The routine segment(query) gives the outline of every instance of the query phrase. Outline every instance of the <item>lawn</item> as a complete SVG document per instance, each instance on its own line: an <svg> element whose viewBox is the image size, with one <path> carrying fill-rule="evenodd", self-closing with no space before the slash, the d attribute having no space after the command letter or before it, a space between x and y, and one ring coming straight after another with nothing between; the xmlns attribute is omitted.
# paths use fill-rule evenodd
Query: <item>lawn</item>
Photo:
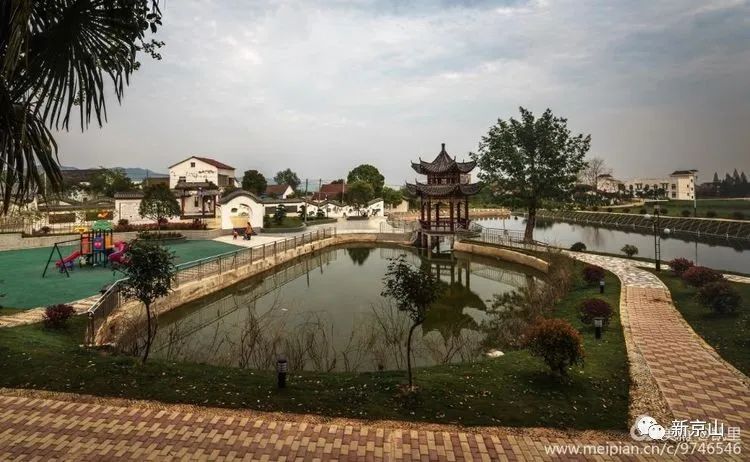
<svg viewBox="0 0 750 462"><path fill-rule="evenodd" d="M409 404L402 401L398 389L405 381L405 373L400 371L357 373L295 373L289 379L288 388L282 391L275 389L275 374L270 372L153 360L142 366L136 358L85 349L80 346L85 320L77 317L65 330L51 331L35 325L0 330L0 387L29 388L90 394L94 395L224 407L316 414L357 418L421 421L466 425L548 426L562 428L624 430L627 425L629 379L625 347L619 319L615 316L602 341L595 341L592 327L584 330L586 361L584 367L571 370L570 381L565 383L553 378L540 360L523 351L510 351L503 357L471 363L424 368L415 370L415 382L420 388L417 402ZM596 295L597 288L581 287L569 294L557 307L556 314L583 328L574 311L580 300ZM619 281L608 273L606 299L616 308L619 304Z"/></svg>
<svg viewBox="0 0 750 462"><path fill-rule="evenodd" d="M298 228L304 225L302 221L299 217L286 216L281 222L277 222L272 216L265 226L264 224L264 229L283 228Z"/></svg>
<svg viewBox="0 0 750 462"><path fill-rule="evenodd" d="M6 295L0 299L2 306L18 308L32 308L56 303L71 302L96 294L102 287L122 277L122 273L114 272L109 268L76 268L68 279L64 273L59 273L54 265L54 261L50 265L46 277L42 279L42 273L50 254L51 248L37 248L0 252L0 292ZM239 249L235 245L214 241L185 241L166 245L176 254L176 263L183 263ZM71 246L61 249L63 256L69 255L74 248Z"/></svg>
<svg viewBox="0 0 750 462"><path fill-rule="evenodd" d="M750 321L750 284L736 283L730 283L742 294L743 304L739 311L733 314L721 315L715 314L700 304L695 297L695 289L683 283L681 279L666 270L657 274L670 290L675 305L689 325L728 362L746 375L750 375Z"/></svg>
<svg viewBox="0 0 750 462"><path fill-rule="evenodd" d="M725 200L719 199L698 199L697 206L698 217L707 218L707 212L711 211L715 213L717 218L736 218L732 215L737 212L744 214L745 219L750 219L750 200L745 200L729 199ZM692 217L693 209L693 200L668 200L670 201L658 203L660 207L667 210L667 216L676 217L682 217L683 210L688 210ZM653 204L648 203L646 206L630 206L630 213L639 214L641 209L644 208L651 214L653 209ZM622 208L612 208L613 212L623 212ZM606 207L600 207L600 210L606 210Z"/></svg>

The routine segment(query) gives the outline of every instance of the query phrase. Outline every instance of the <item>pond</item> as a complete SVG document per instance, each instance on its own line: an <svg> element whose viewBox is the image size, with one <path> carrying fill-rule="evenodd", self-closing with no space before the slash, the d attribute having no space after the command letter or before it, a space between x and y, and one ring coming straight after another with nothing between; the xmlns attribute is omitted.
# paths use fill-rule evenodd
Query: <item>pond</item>
<svg viewBox="0 0 750 462"><path fill-rule="evenodd" d="M654 258L654 239L652 235L598 227L594 226L555 221L546 219L539 219L533 236L537 240L567 249L575 242L583 242L589 250L618 254L622 254L620 249L627 244L635 245L638 249L638 257ZM750 251L732 247L728 241L710 244L674 237L661 238L661 253L663 262L680 257L688 258L702 265L717 269L747 273L750 273ZM491 218L473 220L484 227L524 231L526 221L521 217L515 217L504 219Z"/></svg>
<svg viewBox="0 0 750 462"><path fill-rule="evenodd" d="M389 259L404 254L412 265L419 265L440 276L448 288L431 309L423 326L414 333L414 364L423 366L473 360L486 353L480 346L483 336L481 326L495 295L521 288L538 279L534 272L523 267L461 253L426 257L409 248L357 246L324 250L287 263L264 275L251 278L225 290L179 308L161 317L153 349L154 356L168 359L265 370L274 369L277 356L286 356L291 370L336 371L368 371L405 368L405 344L410 324L408 317L396 309L388 298L381 296L384 276Z"/></svg>

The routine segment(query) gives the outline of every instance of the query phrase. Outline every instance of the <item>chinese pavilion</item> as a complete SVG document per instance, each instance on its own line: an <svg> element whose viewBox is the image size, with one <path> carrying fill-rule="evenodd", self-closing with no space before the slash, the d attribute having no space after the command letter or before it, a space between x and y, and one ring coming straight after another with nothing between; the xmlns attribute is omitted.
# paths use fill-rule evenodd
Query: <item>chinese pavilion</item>
<svg viewBox="0 0 750 462"><path fill-rule="evenodd" d="M417 163L412 162L412 167L417 173L427 176L427 182L423 183L407 184L408 191L420 199L420 237L419 242L422 247L431 248L447 237L451 237L451 241L456 232L463 230L468 230L470 223L468 209L468 200L470 196L479 192L479 184L470 182L470 173L476 166L476 162L457 162L455 157L451 158L446 151L444 142L441 151L431 163L421 160Z"/></svg>

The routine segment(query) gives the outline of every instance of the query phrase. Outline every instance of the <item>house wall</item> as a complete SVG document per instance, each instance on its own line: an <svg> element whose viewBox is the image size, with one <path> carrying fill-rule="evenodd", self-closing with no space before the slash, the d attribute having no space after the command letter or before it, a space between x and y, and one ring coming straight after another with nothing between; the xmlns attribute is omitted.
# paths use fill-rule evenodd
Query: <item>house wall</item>
<svg viewBox="0 0 750 462"><path fill-rule="evenodd" d="M673 183L676 183L676 194L674 198L670 193L670 198L682 200L690 200L694 199L695 189L695 177L692 175L674 176L672 178Z"/></svg>
<svg viewBox="0 0 750 462"><path fill-rule="evenodd" d="M222 204L219 209L221 228L225 230L229 230L235 228L232 217L242 217L245 213L252 227L259 229L263 227L264 206L247 196L239 196L234 198L226 204Z"/></svg>
<svg viewBox="0 0 750 462"><path fill-rule="evenodd" d="M225 176L229 178L232 184L236 184L234 170L219 169L212 165L195 158L190 158L170 168L169 175L169 187L173 190L179 181L180 177L184 177L185 181L190 182L201 182L208 181L222 187L226 186L226 184L220 184L219 175ZM190 166L193 162L195 166Z"/></svg>

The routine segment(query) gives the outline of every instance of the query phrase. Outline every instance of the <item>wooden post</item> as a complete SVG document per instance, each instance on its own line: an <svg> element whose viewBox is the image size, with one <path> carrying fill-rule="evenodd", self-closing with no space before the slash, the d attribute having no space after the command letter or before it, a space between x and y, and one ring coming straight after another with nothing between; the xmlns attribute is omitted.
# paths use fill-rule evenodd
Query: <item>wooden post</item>
<svg viewBox="0 0 750 462"><path fill-rule="evenodd" d="M452 198L449 205L450 209L450 213L449 211L450 219L450 232L454 232L455 229L454 224L454 210L455 202Z"/></svg>

